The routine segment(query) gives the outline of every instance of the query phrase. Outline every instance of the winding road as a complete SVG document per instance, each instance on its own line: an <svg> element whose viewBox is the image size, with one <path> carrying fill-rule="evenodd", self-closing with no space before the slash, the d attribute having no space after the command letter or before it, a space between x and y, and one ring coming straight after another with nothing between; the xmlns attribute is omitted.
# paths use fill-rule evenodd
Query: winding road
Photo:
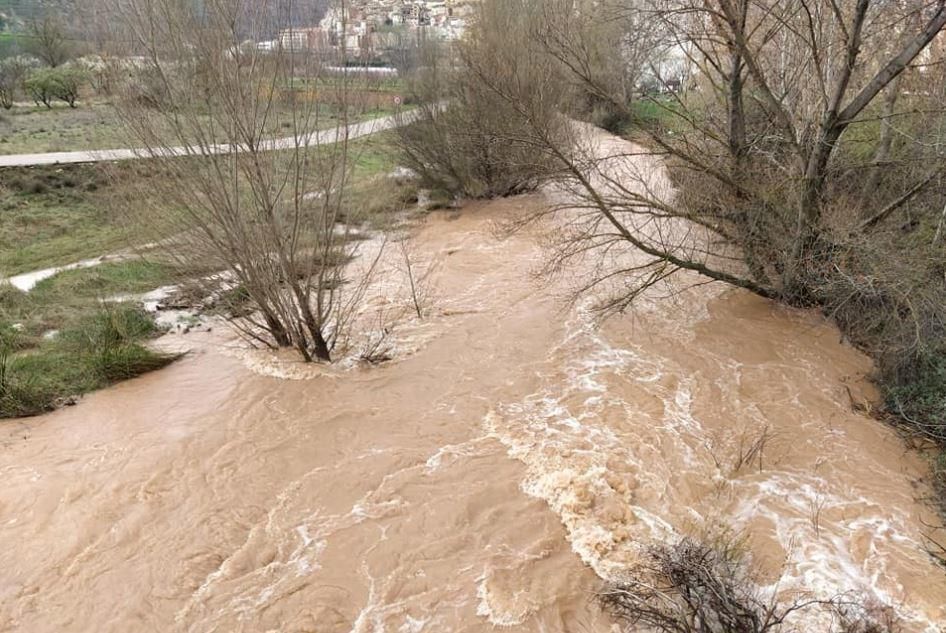
<svg viewBox="0 0 946 633"><path fill-rule="evenodd" d="M369 120L347 126L340 126L315 132L303 138L289 137L274 139L264 142L262 147L264 151L291 149L297 145L315 146L335 143L345 138L353 140L406 125L414 121L417 116L415 112L407 112ZM23 167L120 161L153 158L159 156L159 150L154 149L138 148L130 149L90 150L28 154L0 155L0 168ZM228 154L238 150L240 145L223 144L208 148L201 146L182 146L162 149L168 156L196 156L208 154Z"/></svg>

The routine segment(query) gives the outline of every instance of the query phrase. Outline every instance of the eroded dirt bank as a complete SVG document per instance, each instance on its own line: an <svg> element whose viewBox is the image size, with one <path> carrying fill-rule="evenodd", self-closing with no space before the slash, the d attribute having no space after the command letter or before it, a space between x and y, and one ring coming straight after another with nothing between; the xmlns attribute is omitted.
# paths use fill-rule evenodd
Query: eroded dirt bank
<svg viewBox="0 0 946 633"><path fill-rule="evenodd" d="M0 428L0 629L21 631L212 631L351 632L490 631L498 624L522 631L607 631L610 627L589 598L602 576L614 575L642 543L726 523L746 531L753 554L773 582L785 564L782 586L824 593L869 589L913 619L909 629L921 631L946 620L946 577L921 551L923 523L933 517L916 499L923 467L888 429L851 411L847 387L858 397L869 362L839 341L838 332L813 315L789 311L739 292L702 286L670 301L646 301L629 317L596 329L584 306L563 309L554 289L537 285L529 274L542 254L529 234L497 239L491 222L545 202L532 197L467 206L461 213L432 215L417 238L418 257L438 260L430 319L407 334L418 350L378 369L319 370L305 380L281 380L250 370L221 332L190 336L195 352L169 369L86 398L79 407ZM739 448L768 427L772 436L759 463L734 468Z"/></svg>

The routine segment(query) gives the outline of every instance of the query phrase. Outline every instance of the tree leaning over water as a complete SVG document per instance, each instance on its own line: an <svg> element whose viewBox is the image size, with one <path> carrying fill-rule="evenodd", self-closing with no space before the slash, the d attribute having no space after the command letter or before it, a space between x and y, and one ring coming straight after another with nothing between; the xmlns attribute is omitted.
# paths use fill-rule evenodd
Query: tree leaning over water
<svg viewBox="0 0 946 633"><path fill-rule="evenodd" d="M591 284L610 283L616 290L603 309L620 312L645 288L682 269L795 305L819 307L836 321L849 339L875 357L890 408L922 437L946 443L946 376L946 252L942 242L946 175L946 61L942 32L946 23L946 2L909 1L896 3L865 0L719 0L714 2L618 0L603 5L658 45L651 59L629 56L647 80L631 101L597 77L590 41L603 31L594 18L569 20L571 14L602 16L582 10L580 0L551 0L534 34L535 42L560 62L565 76L610 105L638 143L616 146L603 161L578 139L560 152L560 178L598 228L576 233L560 252L558 266L566 266L571 255L611 252L622 243L643 254L627 271L606 261ZM636 32L629 28L611 47L620 51Z"/></svg>
<svg viewBox="0 0 946 633"><path fill-rule="evenodd" d="M645 291L684 271L741 288L795 306L816 307L836 321L846 338L875 358L888 410L915 435L946 445L946 129L946 48L942 34L946 19L946 2L857 0L507 0L484 0L442 93L456 95L443 116L432 110L423 127L401 138L407 156L419 157L433 179L459 190L457 174L502 174L504 192L545 183L559 202L547 212L556 224L548 271L569 275L591 270L576 283L576 294L595 292L601 314L621 313ZM514 25L517 34L496 45L504 25ZM543 89L531 89L533 68L540 69ZM627 138L616 138L580 121L601 125ZM499 113L498 125L476 112ZM488 151L465 152L471 143ZM941 477L946 492L946 456Z"/></svg>

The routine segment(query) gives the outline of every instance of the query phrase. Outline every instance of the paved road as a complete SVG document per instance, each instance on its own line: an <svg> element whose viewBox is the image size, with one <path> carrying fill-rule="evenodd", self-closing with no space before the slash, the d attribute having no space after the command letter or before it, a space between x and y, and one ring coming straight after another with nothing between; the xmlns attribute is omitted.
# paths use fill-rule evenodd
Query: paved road
<svg viewBox="0 0 946 633"><path fill-rule="evenodd" d="M94 150L32 154L0 155L0 168L121 161L155 157L159 155L156 151L144 149L114 149L110 150ZM304 139L293 137L274 139L263 143L263 151L289 149L295 147L297 143L311 146L325 144L333 144L345 138L345 127L341 126L313 133ZM410 112L366 121L348 126L347 139L352 140L398 127L412 122L416 116L414 112ZM233 153L240 146L232 145L220 145L209 148L191 147L180 147L166 148L163 155L172 156L200 156L208 153L219 154Z"/></svg>

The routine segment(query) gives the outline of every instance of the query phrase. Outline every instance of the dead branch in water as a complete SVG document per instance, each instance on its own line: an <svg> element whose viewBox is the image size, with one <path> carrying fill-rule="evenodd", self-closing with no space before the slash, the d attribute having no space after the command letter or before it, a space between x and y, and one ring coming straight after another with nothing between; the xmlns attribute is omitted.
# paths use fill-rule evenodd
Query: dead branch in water
<svg viewBox="0 0 946 633"><path fill-rule="evenodd" d="M900 625L892 609L869 599L843 594L827 600L799 597L782 606L776 595L766 595L753 580L752 572L733 543L724 541L708 544L685 538L674 544L655 545L645 550L640 561L629 570L622 581L608 586L599 596L602 605L627 632L646 630L669 633L808 633L801 616L820 608L833 620L832 633L899 633Z"/></svg>

